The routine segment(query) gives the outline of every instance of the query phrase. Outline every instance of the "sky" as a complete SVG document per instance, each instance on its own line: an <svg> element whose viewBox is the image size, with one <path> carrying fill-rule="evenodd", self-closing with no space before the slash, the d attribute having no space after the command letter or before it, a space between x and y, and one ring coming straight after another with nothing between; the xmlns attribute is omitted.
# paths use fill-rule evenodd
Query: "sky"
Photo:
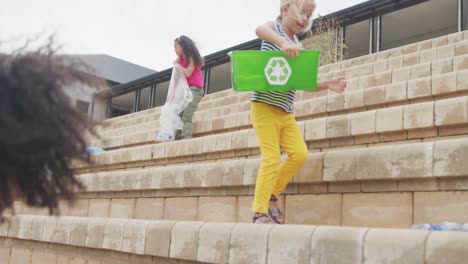
<svg viewBox="0 0 468 264"><path fill-rule="evenodd" d="M170 68L176 56L173 47L173 40L183 34L193 38L203 56L256 38L254 31L257 26L278 16L280 0L197 0L88 0L73 1L69 0L17 0L13 1L1 0L0 15L0 52L8 52L21 46L26 39L39 38L35 43L40 43L45 37L53 34L57 43L62 47L60 52L70 54L105 54L158 71ZM366 1L364 0L317 0L317 9L314 16L328 14Z"/></svg>

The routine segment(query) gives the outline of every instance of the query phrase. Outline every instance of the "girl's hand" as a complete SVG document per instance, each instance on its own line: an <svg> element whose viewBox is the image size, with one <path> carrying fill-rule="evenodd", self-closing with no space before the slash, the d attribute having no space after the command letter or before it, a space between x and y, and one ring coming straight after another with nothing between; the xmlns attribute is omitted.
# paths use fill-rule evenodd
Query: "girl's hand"
<svg viewBox="0 0 468 264"><path fill-rule="evenodd" d="M299 56L299 52L300 48L298 45L287 42L281 46L281 48L285 56L290 57L295 57Z"/></svg>
<svg viewBox="0 0 468 264"><path fill-rule="evenodd" d="M328 82L328 89L338 93L342 93L347 87L347 82L345 78L346 77L339 77L338 79L332 80Z"/></svg>

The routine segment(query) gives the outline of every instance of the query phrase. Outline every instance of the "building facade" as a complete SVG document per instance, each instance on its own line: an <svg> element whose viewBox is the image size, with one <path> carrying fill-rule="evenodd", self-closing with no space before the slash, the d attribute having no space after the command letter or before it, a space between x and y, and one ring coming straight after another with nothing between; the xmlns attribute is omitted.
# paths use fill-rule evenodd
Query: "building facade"
<svg viewBox="0 0 468 264"><path fill-rule="evenodd" d="M116 86L126 83L136 79L156 73L156 71L131 63L127 61L103 54L90 54L88 55L72 55L72 57L80 61L88 66L84 71L87 74L103 79L111 90ZM75 99L75 103L78 110L89 118L95 120L100 120L104 119L108 116L122 115L130 113L130 110L126 108L125 103L117 100L113 100L113 104L109 110L107 100L99 96L94 96L92 89L80 89L84 87L76 87L71 89L71 97Z"/></svg>

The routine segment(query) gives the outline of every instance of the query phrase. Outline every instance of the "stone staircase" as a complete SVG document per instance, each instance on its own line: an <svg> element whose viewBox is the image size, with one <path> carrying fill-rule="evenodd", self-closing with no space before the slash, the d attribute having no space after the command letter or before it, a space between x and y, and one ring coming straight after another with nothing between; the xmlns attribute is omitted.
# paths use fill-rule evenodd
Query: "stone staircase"
<svg viewBox="0 0 468 264"><path fill-rule="evenodd" d="M450 221L468 222L468 53L468 31L450 35L321 67L318 79L326 80L341 76L347 76L349 87L344 94L298 92L295 107L295 115L309 149L308 160L279 199L286 216L287 225L262 226L249 224L256 176L260 163L258 144L249 119L250 93L237 93L230 89L205 96L194 117L194 139L155 144L160 107L108 120L100 132L106 140L100 141L90 138L91 145L104 147L109 151L95 155L96 166L76 165L79 177L87 188L74 205L61 204L62 217L47 216L47 210L27 207L19 200L15 205L17 214L10 223L0 226L0 263L265 263L464 263L468 256L467 233L414 231L407 229L414 223Z"/></svg>

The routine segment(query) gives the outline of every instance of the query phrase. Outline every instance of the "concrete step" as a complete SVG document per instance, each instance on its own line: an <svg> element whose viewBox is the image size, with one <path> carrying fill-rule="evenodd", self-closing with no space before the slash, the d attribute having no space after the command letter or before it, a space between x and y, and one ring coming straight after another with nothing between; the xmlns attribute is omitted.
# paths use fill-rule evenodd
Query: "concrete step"
<svg viewBox="0 0 468 264"><path fill-rule="evenodd" d="M468 241L468 234L460 232L433 232L396 229L358 228L323 226L293 225L263 225L201 222L166 221L148 221L124 219L113 219L29 216L20 216L13 218L9 227L3 227L1 235L6 238L22 239L49 244L50 249L62 245L79 248L90 248L99 251L115 252L210 263L303 263L363 263L364 260L370 263L446 263L462 263L468 256L465 246Z"/></svg>

